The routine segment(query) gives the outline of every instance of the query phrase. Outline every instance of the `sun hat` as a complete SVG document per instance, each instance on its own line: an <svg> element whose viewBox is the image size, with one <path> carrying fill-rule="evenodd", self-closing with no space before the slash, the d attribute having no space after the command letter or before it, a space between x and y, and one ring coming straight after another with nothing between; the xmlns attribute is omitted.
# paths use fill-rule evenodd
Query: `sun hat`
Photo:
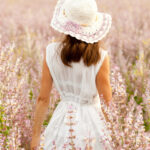
<svg viewBox="0 0 150 150"><path fill-rule="evenodd" d="M97 5L95 0L58 0L54 12L50 25L56 30L60 32L71 36L83 41L87 43L93 43L98 41L105 37L109 31L112 23L112 19L111 15L107 13L99 12L98 11Z"/></svg>

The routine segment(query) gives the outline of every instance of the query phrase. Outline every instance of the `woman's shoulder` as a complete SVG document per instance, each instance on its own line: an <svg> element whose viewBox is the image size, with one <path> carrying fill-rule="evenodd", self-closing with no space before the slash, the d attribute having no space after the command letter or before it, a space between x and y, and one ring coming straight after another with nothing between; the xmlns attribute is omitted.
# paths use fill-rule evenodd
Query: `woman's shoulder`
<svg viewBox="0 0 150 150"><path fill-rule="evenodd" d="M46 48L46 55L49 57L53 57L55 53L56 53L58 48L59 48L60 42L52 42L48 44Z"/></svg>
<svg viewBox="0 0 150 150"><path fill-rule="evenodd" d="M46 48L46 49L50 50L48 49L53 49L61 43L59 42L52 42L48 44Z"/></svg>
<svg viewBox="0 0 150 150"><path fill-rule="evenodd" d="M100 48L101 55L102 54L108 54L108 50L104 48Z"/></svg>

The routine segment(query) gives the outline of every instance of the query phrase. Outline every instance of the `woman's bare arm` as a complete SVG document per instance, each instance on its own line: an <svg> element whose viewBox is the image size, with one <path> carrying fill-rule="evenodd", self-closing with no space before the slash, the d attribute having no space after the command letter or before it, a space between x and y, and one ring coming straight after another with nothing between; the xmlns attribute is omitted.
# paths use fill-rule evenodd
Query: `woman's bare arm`
<svg viewBox="0 0 150 150"><path fill-rule="evenodd" d="M96 84L99 95L101 95L102 94L106 104L110 104L109 103L112 98L112 91L110 83L110 75L109 77L110 73L110 70L109 57L107 54L100 69L97 74L96 79Z"/></svg>
<svg viewBox="0 0 150 150"><path fill-rule="evenodd" d="M43 62L42 75L40 88L40 92L36 102L36 106L34 116L34 120L32 132L32 136L31 149L34 147L38 146L40 138L41 130L42 125L47 113L49 104L50 95L52 87L52 84L53 80L49 71L49 69L46 62L46 52L44 52L44 58Z"/></svg>

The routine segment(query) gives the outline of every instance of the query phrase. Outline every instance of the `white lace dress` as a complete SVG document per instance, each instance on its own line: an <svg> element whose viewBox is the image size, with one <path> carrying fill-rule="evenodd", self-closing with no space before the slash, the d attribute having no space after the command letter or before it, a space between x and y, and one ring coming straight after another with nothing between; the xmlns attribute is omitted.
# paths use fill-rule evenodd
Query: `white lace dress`
<svg viewBox="0 0 150 150"><path fill-rule="evenodd" d="M58 53L56 53L57 48L58 50L59 43L52 43L47 46L46 51L46 61L50 72L53 79L54 84L60 95L61 100L57 106L49 123L43 133L44 139L44 147L43 145L44 150L112 150L111 143L111 138L107 129L106 122L103 114L101 108L100 99L98 95L98 92L96 88L95 79L97 73L100 68L105 57L107 55L107 51L101 49L101 59L96 66L93 65L89 67L85 66L82 60L78 63L72 63L72 68L66 66L62 63Z"/></svg>

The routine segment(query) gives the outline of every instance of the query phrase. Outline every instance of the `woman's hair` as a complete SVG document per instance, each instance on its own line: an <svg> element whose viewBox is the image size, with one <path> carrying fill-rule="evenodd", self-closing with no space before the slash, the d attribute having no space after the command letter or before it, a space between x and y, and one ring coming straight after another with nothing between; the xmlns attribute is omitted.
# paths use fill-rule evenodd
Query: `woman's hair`
<svg viewBox="0 0 150 150"><path fill-rule="evenodd" d="M101 57L100 52L99 50L101 45L101 41L91 44L92 43L87 43L83 41L82 41L70 36L71 35L66 35L63 41L62 42L61 57L61 59L64 65L71 67L73 67L69 64L72 62L79 62L82 57L83 59L83 61L86 66L91 66L93 64L95 65L99 61Z"/></svg>

